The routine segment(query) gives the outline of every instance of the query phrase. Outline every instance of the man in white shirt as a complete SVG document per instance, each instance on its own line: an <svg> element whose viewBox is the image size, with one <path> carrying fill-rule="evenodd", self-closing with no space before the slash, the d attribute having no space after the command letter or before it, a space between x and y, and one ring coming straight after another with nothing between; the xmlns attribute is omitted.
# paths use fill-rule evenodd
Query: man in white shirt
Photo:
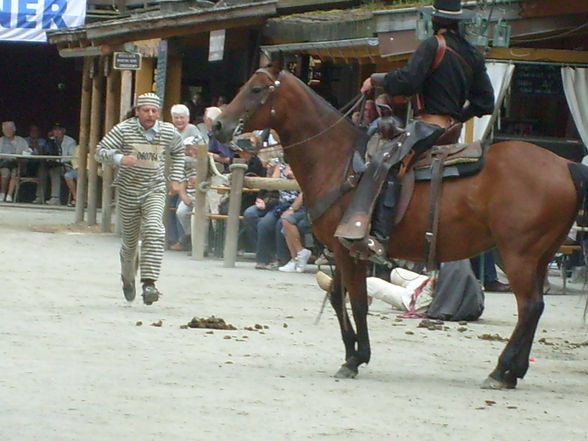
<svg viewBox="0 0 588 441"><path fill-rule="evenodd" d="M49 174L51 185L51 197L47 203L51 205L61 205L61 179L65 172L73 169L71 160L74 155L76 146L76 141L72 138L66 135L66 130L64 126L59 123L55 123L52 128L52 135L45 147L41 150L41 154L46 155L63 156L63 158L43 162L39 170L39 179L44 181ZM41 192L43 186L38 186L36 203L42 203L44 196Z"/></svg>

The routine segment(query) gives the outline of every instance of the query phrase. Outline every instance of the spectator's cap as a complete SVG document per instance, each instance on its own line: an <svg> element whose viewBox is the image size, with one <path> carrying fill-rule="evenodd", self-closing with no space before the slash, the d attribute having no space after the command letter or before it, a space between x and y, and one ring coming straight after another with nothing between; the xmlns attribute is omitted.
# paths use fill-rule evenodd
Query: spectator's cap
<svg viewBox="0 0 588 441"><path fill-rule="evenodd" d="M63 124L59 123L60 122L56 122L52 125L52 129L59 129L66 130Z"/></svg>
<svg viewBox="0 0 588 441"><path fill-rule="evenodd" d="M160 99L155 93L147 93L140 95L137 99L135 105L135 109L145 105L154 106L158 108L161 108L161 104Z"/></svg>
<svg viewBox="0 0 588 441"><path fill-rule="evenodd" d="M430 16L440 18L452 20L467 20L473 18L476 12L462 8L461 0L435 0L432 6L423 7L418 9L421 12Z"/></svg>

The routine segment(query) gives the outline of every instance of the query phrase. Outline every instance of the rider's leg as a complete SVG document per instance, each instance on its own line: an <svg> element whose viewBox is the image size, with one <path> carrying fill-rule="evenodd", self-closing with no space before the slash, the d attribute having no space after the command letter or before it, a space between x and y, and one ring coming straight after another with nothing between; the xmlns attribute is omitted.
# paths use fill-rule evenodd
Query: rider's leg
<svg viewBox="0 0 588 441"><path fill-rule="evenodd" d="M444 129L434 124L430 124L420 121L413 121L407 128L403 139L391 141L396 145L387 145L380 154L376 155L368 166L354 192L352 200L341 221L334 236L346 239L355 240L362 239L367 235L370 219L377 197L384 182L389 181L394 194L397 190L395 182L396 171L388 172L392 165L399 163L411 150L415 150L416 156L433 146L436 139L443 133ZM391 197L381 204L392 205L386 208L386 215L393 213L395 198ZM391 228L390 220L388 217L388 224ZM382 198L387 195L384 191Z"/></svg>

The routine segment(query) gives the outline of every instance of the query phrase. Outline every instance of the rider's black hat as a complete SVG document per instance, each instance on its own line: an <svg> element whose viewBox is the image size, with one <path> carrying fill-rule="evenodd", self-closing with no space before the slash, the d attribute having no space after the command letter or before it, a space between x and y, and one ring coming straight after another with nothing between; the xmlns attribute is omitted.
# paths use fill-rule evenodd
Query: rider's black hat
<svg viewBox="0 0 588 441"><path fill-rule="evenodd" d="M473 11L467 9L463 9L460 0L435 0L433 6L418 8L418 10L428 15L435 17L452 20L467 20L472 18L475 14Z"/></svg>

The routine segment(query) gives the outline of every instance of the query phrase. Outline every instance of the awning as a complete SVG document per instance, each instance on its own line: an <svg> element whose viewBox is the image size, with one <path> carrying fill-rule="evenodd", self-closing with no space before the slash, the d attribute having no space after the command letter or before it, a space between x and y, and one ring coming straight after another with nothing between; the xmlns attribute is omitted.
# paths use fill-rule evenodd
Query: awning
<svg viewBox="0 0 588 441"><path fill-rule="evenodd" d="M262 50L269 52L292 52L320 56L321 58L346 59L376 58L380 56L379 49L379 42L378 38L359 38L355 39L351 39L331 41L311 42L306 42L283 44L261 46Z"/></svg>
<svg viewBox="0 0 588 441"><path fill-rule="evenodd" d="M190 9L179 12L164 13L159 11L133 15L128 17L92 23L82 27L47 32L48 42L57 45L69 45L77 43L83 45L106 42L113 44L131 41L158 38L167 38L176 36L206 32L211 30L250 26L263 24L270 17L276 15L277 0L267 0L249 3L201 9Z"/></svg>

